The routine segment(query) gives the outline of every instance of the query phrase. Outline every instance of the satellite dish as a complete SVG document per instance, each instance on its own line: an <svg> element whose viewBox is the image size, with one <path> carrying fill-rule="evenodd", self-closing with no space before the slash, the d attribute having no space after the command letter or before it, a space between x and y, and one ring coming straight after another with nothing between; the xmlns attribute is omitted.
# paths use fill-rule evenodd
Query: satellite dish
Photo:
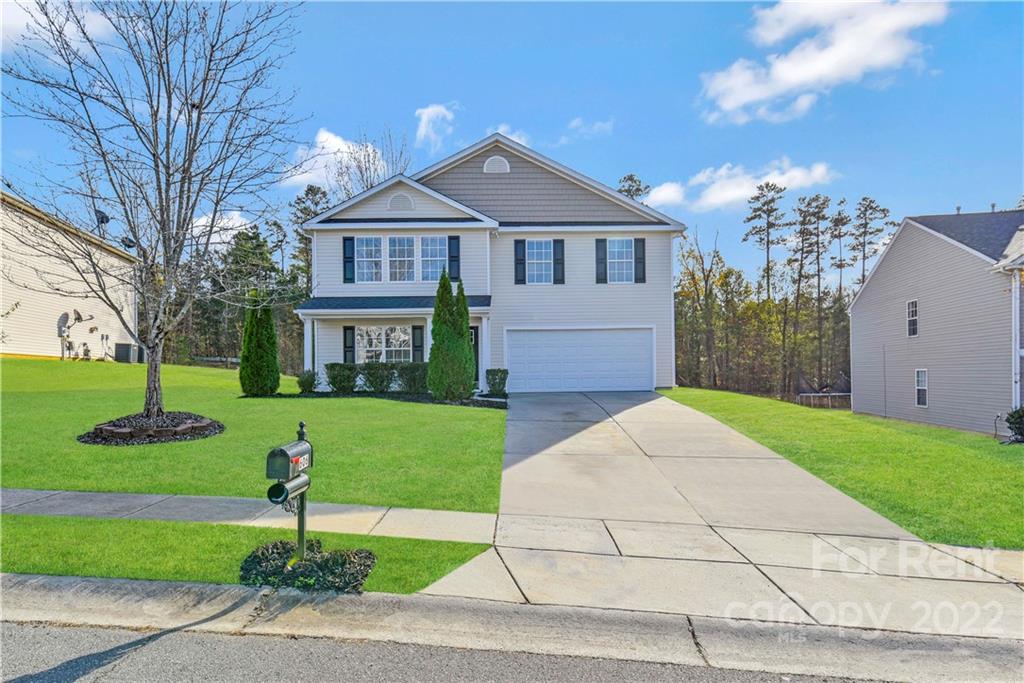
<svg viewBox="0 0 1024 683"><path fill-rule="evenodd" d="M121 242L122 246L126 249L134 249L136 246L136 242L129 237L126 236L121 238Z"/></svg>
<svg viewBox="0 0 1024 683"><path fill-rule="evenodd" d="M76 323L82 322L84 319L82 315L77 309L73 309L74 319Z"/></svg>
<svg viewBox="0 0 1024 683"><path fill-rule="evenodd" d="M65 312L60 315L58 319L57 326L57 336L60 337L64 336L69 319L69 315Z"/></svg>

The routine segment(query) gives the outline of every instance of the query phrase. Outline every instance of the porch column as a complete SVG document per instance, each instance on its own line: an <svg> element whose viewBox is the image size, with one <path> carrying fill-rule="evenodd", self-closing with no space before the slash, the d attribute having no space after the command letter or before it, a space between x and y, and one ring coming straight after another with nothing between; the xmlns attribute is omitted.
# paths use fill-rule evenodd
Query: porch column
<svg viewBox="0 0 1024 683"><path fill-rule="evenodd" d="M491 344L491 340L489 316L486 315L481 317L479 348L480 350L479 367L480 389L484 394L489 391L486 378L486 371L491 365L491 357L490 352Z"/></svg>
<svg viewBox="0 0 1024 683"><path fill-rule="evenodd" d="M304 326L303 355L303 368L306 370L316 369L312 367L313 363L313 322L311 318L306 318L303 320Z"/></svg>
<svg viewBox="0 0 1024 683"><path fill-rule="evenodd" d="M425 319L426 323L424 330L424 360L425 362L429 361L430 353L432 342L432 336L431 332L432 328L432 316L427 315Z"/></svg>

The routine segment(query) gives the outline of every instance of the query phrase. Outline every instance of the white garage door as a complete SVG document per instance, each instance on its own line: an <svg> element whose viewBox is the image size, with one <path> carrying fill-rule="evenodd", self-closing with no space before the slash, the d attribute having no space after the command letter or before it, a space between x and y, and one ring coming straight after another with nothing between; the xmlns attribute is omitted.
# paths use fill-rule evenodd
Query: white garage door
<svg viewBox="0 0 1024 683"><path fill-rule="evenodd" d="M653 329L579 329L575 330L507 330L508 392L599 391L648 390L654 389L653 364Z"/></svg>

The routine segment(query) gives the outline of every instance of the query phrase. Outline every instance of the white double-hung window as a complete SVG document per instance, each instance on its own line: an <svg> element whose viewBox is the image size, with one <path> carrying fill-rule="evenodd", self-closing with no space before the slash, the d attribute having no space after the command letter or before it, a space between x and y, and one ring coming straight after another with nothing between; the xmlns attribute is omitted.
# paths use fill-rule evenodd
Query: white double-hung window
<svg viewBox="0 0 1024 683"><path fill-rule="evenodd" d="M355 276L356 282L381 282L383 273L382 262L383 258L382 241L381 237L355 237Z"/></svg>
<svg viewBox="0 0 1024 683"><path fill-rule="evenodd" d="M356 363L379 362L412 362L412 344L411 327L401 326L387 326L385 327L356 327Z"/></svg>
<svg viewBox="0 0 1024 683"><path fill-rule="evenodd" d="M916 369L915 374L916 407L928 407L928 373L927 369Z"/></svg>
<svg viewBox="0 0 1024 683"><path fill-rule="evenodd" d="M608 283L632 283L634 279L634 243L632 238L616 238L607 240L607 257Z"/></svg>
<svg viewBox="0 0 1024 683"><path fill-rule="evenodd" d="M551 284L553 280L553 243L551 239L545 240L526 240L526 284Z"/></svg>
<svg viewBox="0 0 1024 683"><path fill-rule="evenodd" d="M447 249L447 236L422 236L420 239L421 281L438 281L442 272L446 269L448 256Z"/></svg>
<svg viewBox="0 0 1024 683"><path fill-rule="evenodd" d="M389 282L410 282L415 281L415 237L409 236L393 236L388 238Z"/></svg>

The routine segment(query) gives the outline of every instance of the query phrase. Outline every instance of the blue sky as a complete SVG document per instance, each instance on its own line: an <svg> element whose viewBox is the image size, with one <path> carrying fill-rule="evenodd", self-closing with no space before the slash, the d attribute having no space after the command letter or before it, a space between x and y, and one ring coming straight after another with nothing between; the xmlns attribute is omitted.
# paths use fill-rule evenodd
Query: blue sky
<svg viewBox="0 0 1024 683"><path fill-rule="evenodd" d="M1005 209L1016 203L1024 187L1022 124L1022 4L1012 3L897 6L777 6L736 3L580 4L350 4L313 2L300 11L296 51L280 75L297 89L296 113L307 117L299 137L333 144L387 127L407 136L414 153L413 169L423 167L504 125L538 151L610 185L630 171L659 189L650 201L695 228L708 243L716 230L727 260L754 273L759 258L753 246L740 243L745 212L744 191L760 178L779 178L794 187L789 195L818 192L855 199L870 194L898 215L988 210L990 201ZM18 177L17 160L60 155L60 143L40 134L38 124L7 119L2 144L4 175ZM281 188L285 200L298 188Z"/></svg>

